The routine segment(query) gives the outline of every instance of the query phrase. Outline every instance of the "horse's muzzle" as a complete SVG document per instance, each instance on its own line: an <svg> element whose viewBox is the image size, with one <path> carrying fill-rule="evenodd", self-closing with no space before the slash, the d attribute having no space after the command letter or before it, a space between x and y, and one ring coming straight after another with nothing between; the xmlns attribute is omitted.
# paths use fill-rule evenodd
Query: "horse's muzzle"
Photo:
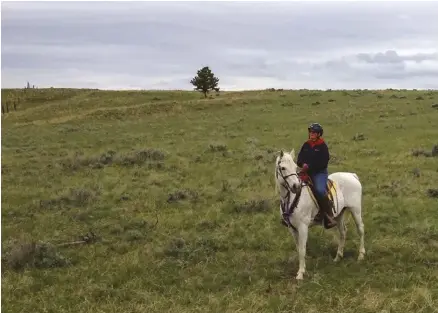
<svg viewBox="0 0 438 313"><path fill-rule="evenodd" d="M295 183L291 186L291 190L293 193L297 193L299 191L300 185L296 183Z"/></svg>

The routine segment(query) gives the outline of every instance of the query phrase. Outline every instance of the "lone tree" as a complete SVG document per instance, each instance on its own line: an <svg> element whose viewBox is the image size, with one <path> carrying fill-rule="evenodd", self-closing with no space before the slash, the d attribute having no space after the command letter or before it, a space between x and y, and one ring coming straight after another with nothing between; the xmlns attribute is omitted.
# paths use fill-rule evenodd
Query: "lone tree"
<svg viewBox="0 0 438 313"><path fill-rule="evenodd" d="M206 66L201 69L197 71L197 76L196 76L189 82L196 87L193 89L204 93L205 98L207 97L207 93L211 90L215 90L217 92L219 91L218 82L219 82L219 78L215 77L214 75L208 66Z"/></svg>

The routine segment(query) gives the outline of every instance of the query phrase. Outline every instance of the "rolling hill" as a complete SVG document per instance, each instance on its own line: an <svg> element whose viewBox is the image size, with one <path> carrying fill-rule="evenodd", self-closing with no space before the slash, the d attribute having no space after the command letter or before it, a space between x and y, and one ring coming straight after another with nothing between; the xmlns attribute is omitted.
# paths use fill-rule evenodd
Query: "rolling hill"
<svg viewBox="0 0 438 313"><path fill-rule="evenodd" d="M438 91L376 90L317 91L309 90L264 90L213 94L207 100L198 92L176 91L109 91L54 88L50 89L2 90L2 106L8 98L9 113L2 114L2 307L5 312L272 312L438 312L438 151L433 150L438 143ZM363 210L367 254L363 262L356 262L358 238L352 219L347 217L347 242L343 260L334 264L338 234L336 229L326 230L318 226L310 230L307 252L307 274L302 283L294 280L298 262L294 241L285 227L280 224L279 201L274 189L274 161L278 149L298 150L307 137L307 125L315 120L323 124L331 155L329 171L355 171L359 176L364 187ZM12 99L19 99L14 111Z"/></svg>

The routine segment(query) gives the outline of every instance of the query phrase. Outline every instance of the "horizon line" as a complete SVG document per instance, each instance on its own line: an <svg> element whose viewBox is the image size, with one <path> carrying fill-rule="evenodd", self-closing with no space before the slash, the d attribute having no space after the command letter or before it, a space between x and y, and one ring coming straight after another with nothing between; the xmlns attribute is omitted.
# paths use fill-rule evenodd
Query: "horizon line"
<svg viewBox="0 0 438 313"><path fill-rule="evenodd" d="M430 88L396 88L392 87L382 88L285 88L265 87L267 88L243 89L238 89L226 90L228 89L219 90L219 93L224 92L230 93L231 92L240 92L263 91L360 91L383 91L387 90L410 91L438 91L438 89ZM164 92L192 92L201 93L201 91L186 89L158 89L136 88L98 88L76 87L39 87L35 86L34 88L20 87L1 87L1 90L16 90L37 89L39 90L56 89L89 90L104 91L136 91L141 92L141 91ZM209 91L209 93L216 93L216 91Z"/></svg>

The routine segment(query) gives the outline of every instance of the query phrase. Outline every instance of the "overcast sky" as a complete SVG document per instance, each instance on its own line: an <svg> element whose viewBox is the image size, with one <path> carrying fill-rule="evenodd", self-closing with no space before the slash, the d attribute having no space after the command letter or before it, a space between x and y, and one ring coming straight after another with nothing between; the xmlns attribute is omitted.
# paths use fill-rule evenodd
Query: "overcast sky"
<svg viewBox="0 0 438 313"><path fill-rule="evenodd" d="M276 88L316 88L320 89L359 88L438 88L438 2L358 2L260 2L256 3L240 2L73 2L2 2L1 54L2 87L23 87L27 81L39 87L69 87L111 89L192 89L190 80L202 66L208 65L220 79L219 87L225 90Z"/></svg>

